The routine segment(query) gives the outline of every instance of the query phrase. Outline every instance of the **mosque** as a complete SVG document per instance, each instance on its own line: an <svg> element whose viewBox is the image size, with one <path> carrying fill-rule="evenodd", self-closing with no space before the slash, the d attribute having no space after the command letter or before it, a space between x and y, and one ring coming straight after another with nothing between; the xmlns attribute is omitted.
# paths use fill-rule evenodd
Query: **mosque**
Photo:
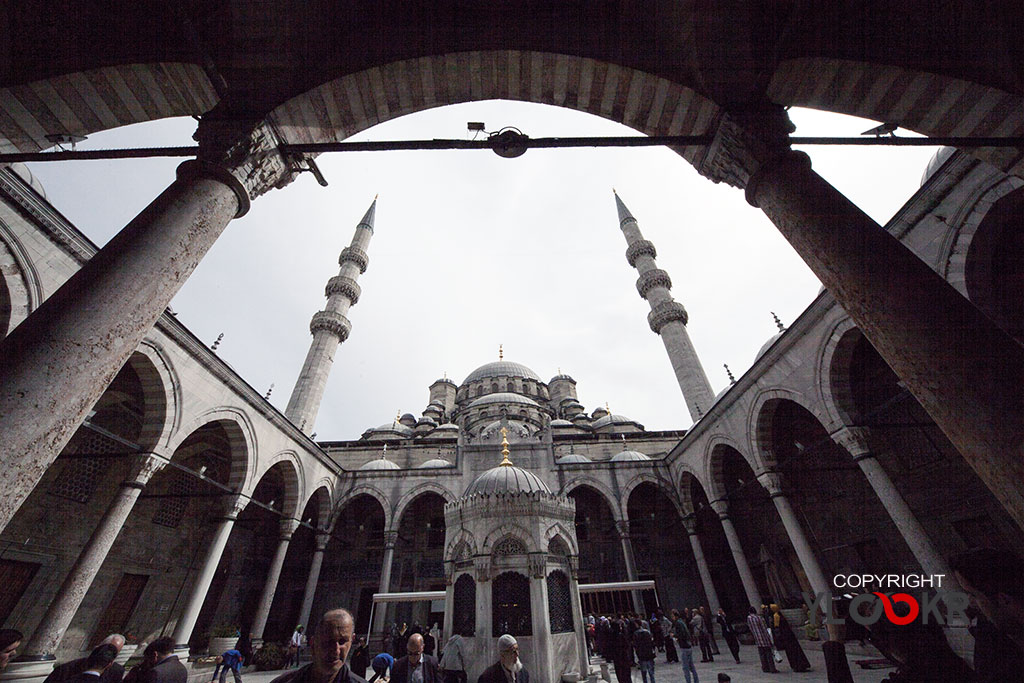
<svg viewBox="0 0 1024 683"><path fill-rule="evenodd" d="M280 640L326 606L350 605L359 631L379 635L389 621L422 622L489 637L498 623L569 648L581 612L704 605L737 614L768 596L793 609L840 573L950 573L949 557L973 547L992 546L1024 554L1024 391L1024 262L1020 226L1024 200L1020 147L1024 107L1010 33L1020 9L992 13L909 1L898 16L834 10L858 30L835 34L836 18L730 2L712 11L675 3L651 3L681 31L646 41L647 24L578 8L590 38L565 48L575 14L532 5L521 14L492 7L454 22L458 3L410 3L401 16L370 12L377 30L328 35L353 21L292 2L271 17L247 3L215 3L159 23L126 5L115 15L83 10L77 33L34 25L47 49L14 35L12 67L0 74L0 152L9 163L76 135L166 116L196 115L199 158L184 162L170 187L101 250L47 201L45 189L17 163L0 170L0 621L27 634L21 657L0 678L34 678L118 630L146 639L165 633L196 654L218 633L237 629L257 639ZM640 419L582 406L568 373L545 379L500 351L456 383L445 376L427 387L422 413L388 416L353 440L317 442L310 436L336 349L354 331L347 314L360 298L359 276L369 267L376 204L365 211L310 324L312 343L285 412L279 411L166 310L172 296L230 220L313 164L301 145L332 143L400 114L462 101L505 98L567 106L625 123L648 135L697 136L679 151L703 176L744 190L747 201L763 210L825 285L807 309L765 343L751 368L715 396L687 333L688 314L624 198L613 197L626 255L694 424L685 431L645 431ZM894 124L950 142L925 169L919 189L884 227L876 224L819 176L788 141L788 106L812 106ZM473 624L453 613L464 576L476 582ZM653 589L591 593L594 583L653 580ZM508 501L509 524L493 524L487 496ZM445 599L376 601L377 595L442 592ZM524 596L544 596L549 610L523 613ZM446 19L466 31L420 31ZM253 53L253 40L264 40L269 60ZM543 512L517 520L529 500ZM49 10L30 0L21 15Z"/></svg>

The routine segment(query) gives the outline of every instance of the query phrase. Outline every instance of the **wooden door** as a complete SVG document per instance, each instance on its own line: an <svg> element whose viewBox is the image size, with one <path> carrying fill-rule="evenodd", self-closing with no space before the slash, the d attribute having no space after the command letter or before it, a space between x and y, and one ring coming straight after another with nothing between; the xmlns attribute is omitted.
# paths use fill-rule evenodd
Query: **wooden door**
<svg viewBox="0 0 1024 683"><path fill-rule="evenodd" d="M148 580L148 575L125 573L122 577L106 609L100 619L93 634L92 643L93 648L97 645L108 635L114 633L124 633L128 623Z"/></svg>

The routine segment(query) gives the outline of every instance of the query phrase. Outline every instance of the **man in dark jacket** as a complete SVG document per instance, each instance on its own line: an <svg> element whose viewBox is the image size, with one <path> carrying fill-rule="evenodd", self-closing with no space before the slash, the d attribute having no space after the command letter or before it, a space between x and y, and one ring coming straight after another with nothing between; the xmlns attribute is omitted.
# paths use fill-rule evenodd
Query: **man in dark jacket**
<svg viewBox="0 0 1024 683"><path fill-rule="evenodd" d="M103 644L94 649L86 659L86 664L83 672L69 679L69 683L98 683L102 675L113 663L118 654L118 648L111 644Z"/></svg>
<svg viewBox="0 0 1024 683"><path fill-rule="evenodd" d="M316 627L309 642L312 656L312 663L273 679L272 683L366 683L363 678L352 673L345 661L354 639L354 621L352 615L345 609L334 609L325 613Z"/></svg>
<svg viewBox="0 0 1024 683"><path fill-rule="evenodd" d="M186 668L174 653L176 643L172 637L162 637L151 643L156 653L157 664L141 675L139 683L188 683L188 672Z"/></svg>
<svg viewBox="0 0 1024 683"><path fill-rule="evenodd" d="M650 630L648 630L647 623L641 620L639 623L639 628L633 633L632 640L632 644L639 664L639 668L641 672L643 683L655 683L654 667L655 655L655 649L653 636Z"/></svg>
<svg viewBox="0 0 1024 683"><path fill-rule="evenodd" d="M445 683L439 668L437 659L433 656L424 654L424 636L419 633L412 633L407 642L407 655L395 661L391 676L391 683Z"/></svg>
<svg viewBox="0 0 1024 683"><path fill-rule="evenodd" d="M529 683L529 675L519 658L519 651L516 639L508 634L504 634L498 640L499 661L485 670L478 679L477 683Z"/></svg>
<svg viewBox="0 0 1024 683"><path fill-rule="evenodd" d="M58 665L46 678L43 683L64 683L86 670L87 656ZM124 667L115 662L108 667L100 677L100 683L117 683L121 681L125 673ZM99 645L113 645L119 653L125 642L124 636L117 634L110 634Z"/></svg>

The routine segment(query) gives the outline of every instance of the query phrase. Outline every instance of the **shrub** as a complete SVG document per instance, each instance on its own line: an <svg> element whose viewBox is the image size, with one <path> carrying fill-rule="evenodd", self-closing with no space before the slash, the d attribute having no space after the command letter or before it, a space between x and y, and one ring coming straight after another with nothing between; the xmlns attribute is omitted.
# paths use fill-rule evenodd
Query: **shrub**
<svg viewBox="0 0 1024 683"><path fill-rule="evenodd" d="M239 629L236 625L230 624L225 624L218 624L212 627L210 632L210 636L220 638L235 637L239 635Z"/></svg>
<svg viewBox="0 0 1024 683"><path fill-rule="evenodd" d="M253 655L253 664L258 671L271 671L283 669L287 661L287 651L279 645L275 643L267 643Z"/></svg>

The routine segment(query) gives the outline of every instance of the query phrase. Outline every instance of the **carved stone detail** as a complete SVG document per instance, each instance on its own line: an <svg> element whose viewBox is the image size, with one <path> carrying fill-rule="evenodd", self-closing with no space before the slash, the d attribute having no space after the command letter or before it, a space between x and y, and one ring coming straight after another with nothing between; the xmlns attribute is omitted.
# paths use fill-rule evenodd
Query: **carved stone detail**
<svg viewBox="0 0 1024 683"><path fill-rule="evenodd" d="M578 555L570 555L569 558L569 565L571 576L573 580L578 580L579 568L579 559Z"/></svg>
<svg viewBox="0 0 1024 683"><path fill-rule="evenodd" d="M280 521L279 532L279 540L289 540L297 529L299 525L299 520L293 519L283 519Z"/></svg>
<svg viewBox="0 0 1024 683"><path fill-rule="evenodd" d="M745 112L723 113L715 130L714 139L695 160L694 164L698 172L716 183L723 182L744 190L763 164L789 148L788 135L795 130L784 109L773 104L761 109Z"/></svg>
<svg viewBox="0 0 1024 683"><path fill-rule="evenodd" d="M652 242L647 240L640 240L629 245L626 251L626 257L628 262L631 267L636 267L636 263L639 257L645 255L655 259L657 256L656 248Z"/></svg>
<svg viewBox="0 0 1024 683"><path fill-rule="evenodd" d="M697 534L697 524L695 519L691 517L687 517L682 519L684 527L689 535L692 536Z"/></svg>
<svg viewBox="0 0 1024 683"><path fill-rule="evenodd" d="M342 295L349 299L351 304L354 305L358 302L361 294L361 288L355 280L344 276L334 276L328 282L325 289L325 296L329 297L336 294Z"/></svg>
<svg viewBox="0 0 1024 683"><path fill-rule="evenodd" d="M757 475L757 479L772 497L784 496L782 485L782 478L780 473L772 471L767 471Z"/></svg>
<svg viewBox="0 0 1024 683"><path fill-rule="evenodd" d="M862 427L842 427L832 435L832 439L846 450L853 456L854 460L858 460L872 456L868 443L868 436L869 432L868 428Z"/></svg>
<svg viewBox="0 0 1024 683"><path fill-rule="evenodd" d="M658 304L648 315L648 322L651 330L657 334L660 334L662 328L667 324L674 321L682 322L685 325L688 321L688 315L683 305L675 301L665 301Z"/></svg>
<svg viewBox="0 0 1024 683"><path fill-rule="evenodd" d="M394 549L397 542L398 536L398 532L394 530L389 531L384 531L384 540L385 548L390 549Z"/></svg>
<svg viewBox="0 0 1024 683"><path fill-rule="evenodd" d="M351 330L351 323L346 317L338 313L331 311L320 311L313 316L310 325L310 329L311 333L315 333L319 330L326 330L336 335L340 341L346 340Z"/></svg>
<svg viewBox="0 0 1024 683"><path fill-rule="evenodd" d="M345 262L350 262L358 266L361 273L365 273L369 262L369 258L367 253L357 247L350 247L343 248L339 257L339 265L344 265Z"/></svg>
<svg viewBox="0 0 1024 683"><path fill-rule="evenodd" d="M657 287L663 287L667 289L671 289L672 285L671 279L667 272L661 269L653 269L641 274L636 283L637 290L642 298L647 299L648 292Z"/></svg>
<svg viewBox="0 0 1024 683"><path fill-rule="evenodd" d="M201 120L194 137L200 145L199 160L222 167L232 174L244 187L250 198L254 199L272 189L284 187L294 179L296 173L289 161L280 151L281 140L267 121L224 118L207 115Z"/></svg>
<svg viewBox="0 0 1024 683"><path fill-rule="evenodd" d="M529 573L532 578L541 579L546 576L546 565L547 557L546 553L540 552L542 553L529 553L528 560Z"/></svg>
<svg viewBox="0 0 1024 683"><path fill-rule="evenodd" d="M489 581L491 565L489 556L476 556L474 559L474 566L477 580L483 582Z"/></svg>
<svg viewBox="0 0 1024 683"><path fill-rule="evenodd" d="M725 499L718 499L710 502L710 506L718 515L720 519L724 519L728 518L728 501Z"/></svg>

